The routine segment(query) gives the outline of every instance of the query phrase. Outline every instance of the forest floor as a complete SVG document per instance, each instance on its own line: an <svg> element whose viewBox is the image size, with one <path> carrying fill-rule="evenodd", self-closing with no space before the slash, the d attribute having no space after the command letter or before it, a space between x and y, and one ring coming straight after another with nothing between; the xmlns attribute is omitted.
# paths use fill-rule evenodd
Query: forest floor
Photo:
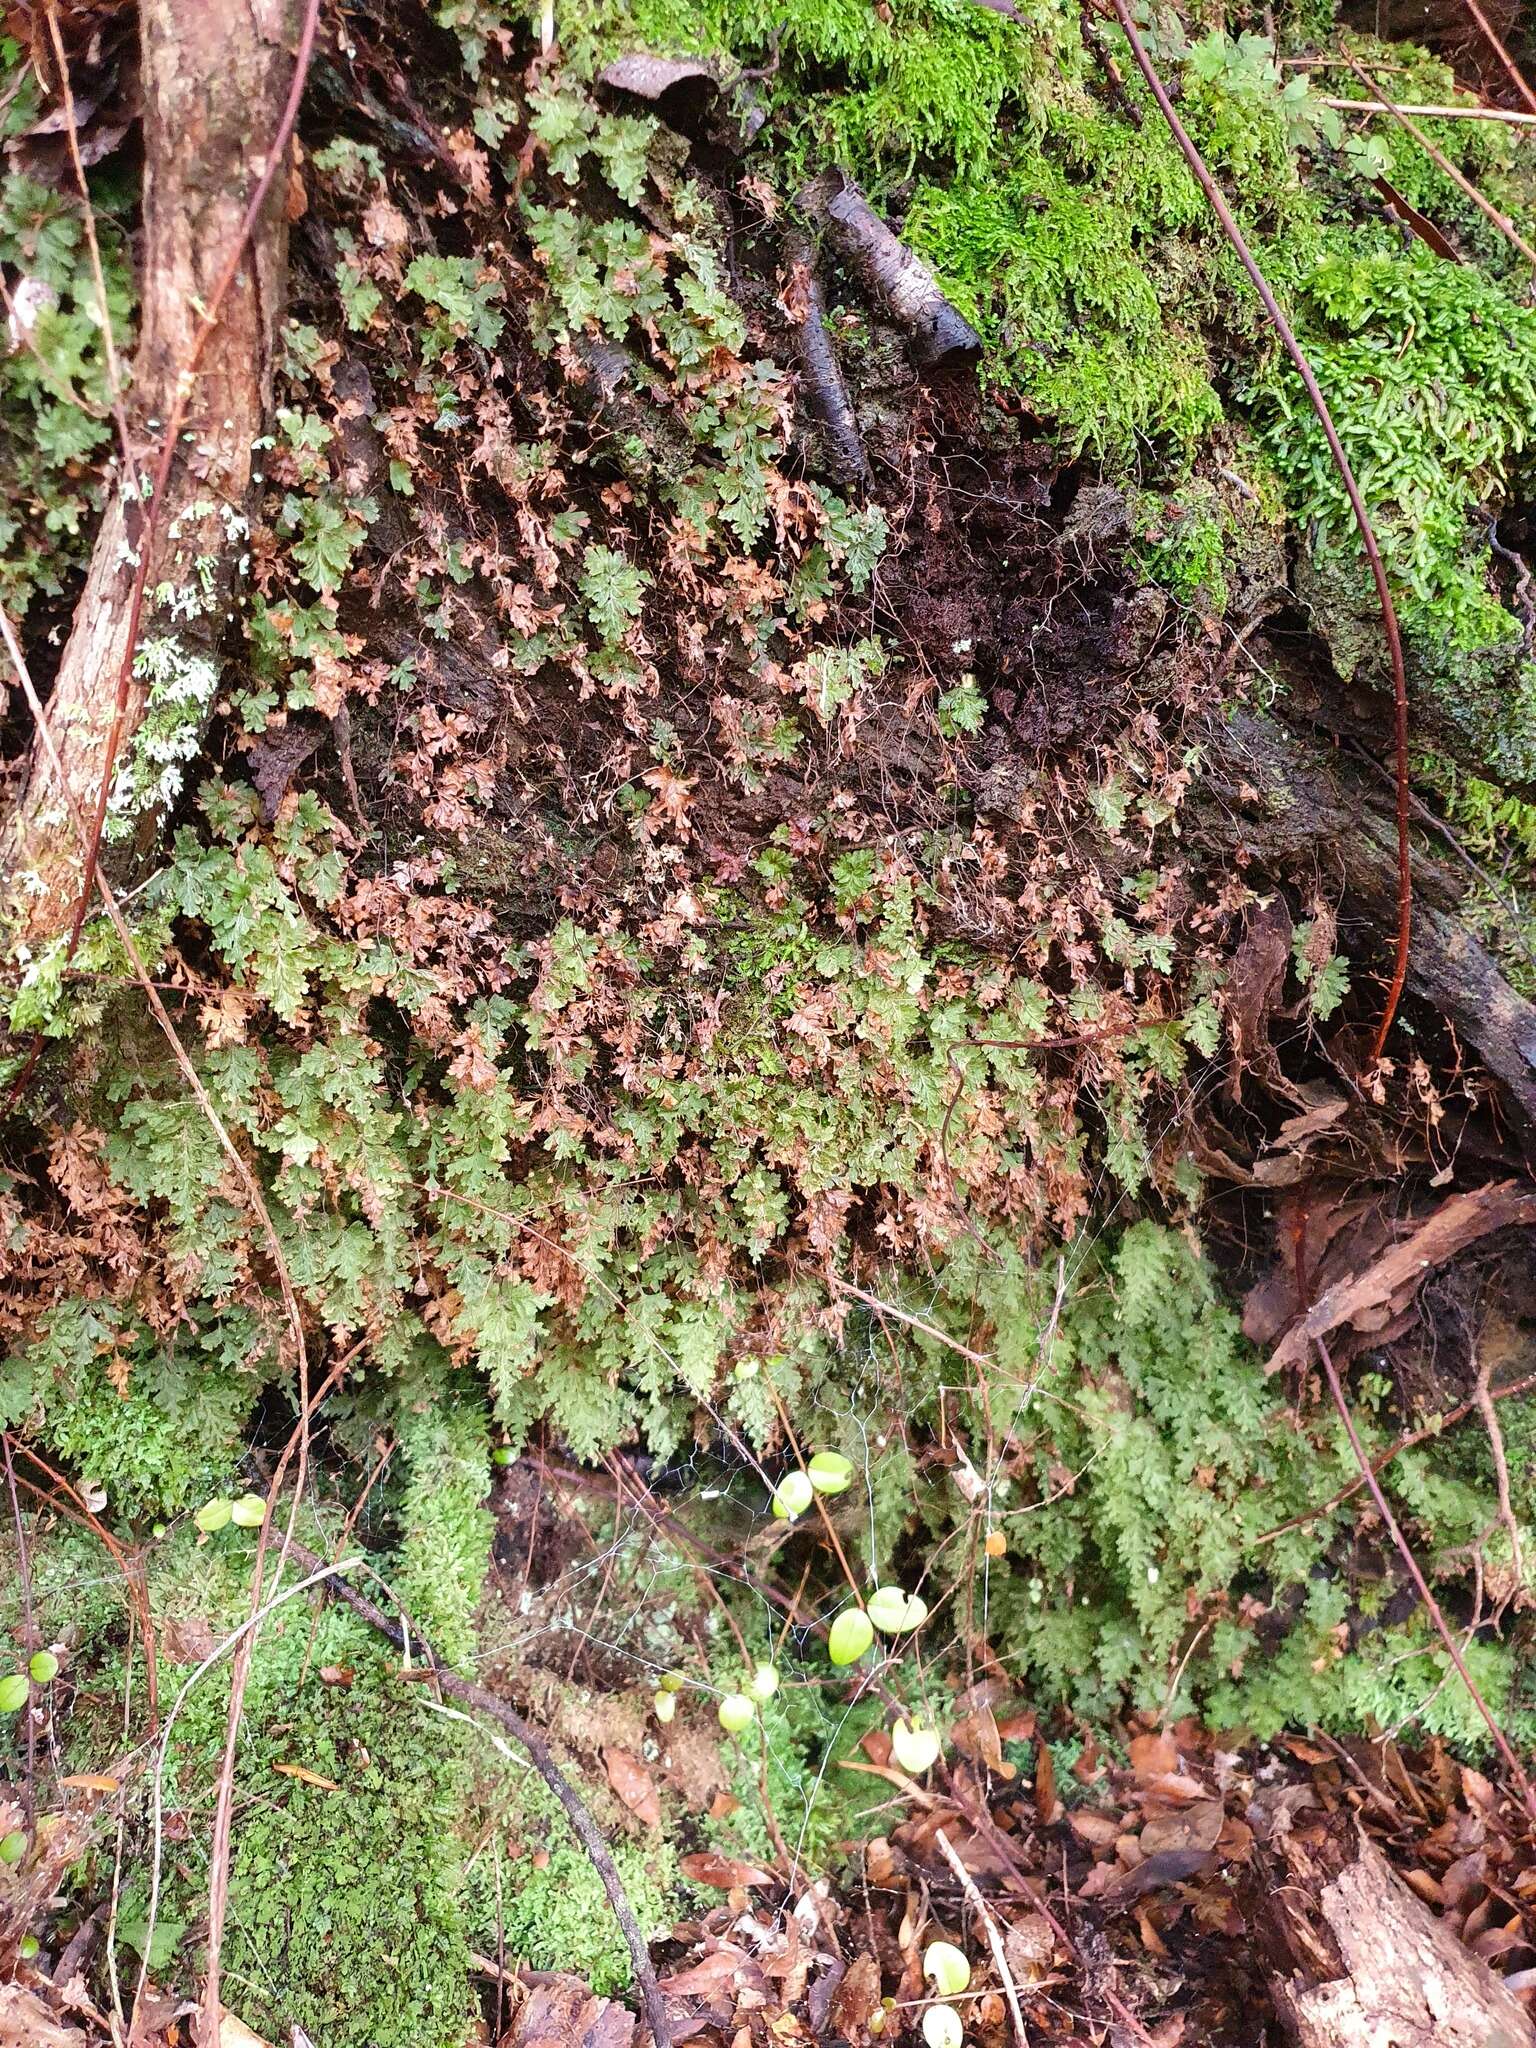
<svg viewBox="0 0 1536 2048"><path fill-rule="evenodd" d="M1536 1478L1536 618L1530 602L1536 161L1515 82L1459 16L1412 43L1319 6L1223 27L943 0L584 4L543 25L484 0L317 9L294 154L233 286L219 376L269 429L231 455L211 417L167 441L175 516L117 549L114 462L149 464L172 246L152 212L173 163L192 202L239 118L166 126L161 91L197 73L196 8L19 13L5 42L0 428L16 506L0 525L0 598L19 631L0 744L10 794L1 1153L0 2048L179 2048L218 2007L221 2048L626 2047L637 2025L722 2048L913 2038L1355 2048L1398 1992L1400 2042L1528 2041L1536 1968L1532 1485ZM1378 535L1407 650L1410 923L1401 914L1391 662L1338 471L1245 275L1135 65L1173 75L1180 110L1317 366ZM126 919L69 917L91 869L48 782L26 679L57 708L121 622L121 575L152 556L101 865ZM886 220L918 258L918 312L890 291ZM612 1861L570 1832L570 1786ZM876 228L839 219L856 176ZM1389 77L1431 142L1383 109Z"/></svg>

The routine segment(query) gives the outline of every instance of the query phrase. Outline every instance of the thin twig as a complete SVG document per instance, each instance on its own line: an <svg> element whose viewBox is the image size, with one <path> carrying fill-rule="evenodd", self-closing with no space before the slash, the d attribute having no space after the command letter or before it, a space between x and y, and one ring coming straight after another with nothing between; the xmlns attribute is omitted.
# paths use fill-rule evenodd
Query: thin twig
<svg viewBox="0 0 1536 2048"><path fill-rule="evenodd" d="M1256 290L1267 315L1299 375L1345 489L1371 571L1388 646L1393 681L1398 883L1396 951L1391 983L1384 1002L1370 1056L1373 1065L1381 1060L1406 980L1412 919L1407 680L1400 630L1381 552L1365 502L1318 381L1201 153L1185 129L1131 15L1128 0L1109 0L1136 62L1175 141Z"/></svg>
<svg viewBox="0 0 1536 2048"><path fill-rule="evenodd" d="M163 1856L163 1789L170 1739L182 1709L195 1685L233 1650L237 1649L274 1610L324 1580L358 1567L365 1561L357 1555L334 1563L325 1563L293 1546L309 1576L278 1592L223 1640L190 1673L178 1693L159 1736L152 1779L152 1848L150 1889L140 1967L128 2029L129 2039L138 2039L138 2015L147 1984L160 1896ZM217 2025L212 2036L203 2037L217 2043L219 2032Z"/></svg>
<svg viewBox="0 0 1536 2048"><path fill-rule="evenodd" d="M1514 225L1438 147L1405 110L1395 105L1385 94L1367 69L1351 56L1351 68L1366 87L1380 97L1381 103L1438 168L1483 214L1528 263L1536 268L1536 249L1520 233Z"/></svg>
<svg viewBox="0 0 1536 2048"><path fill-rule="evenodd" d="M889 1316L940 1343L981 1368L993 1364L992 1358L971 1349L934 1325L883 1300L839 1276L831 1275L831 1284L837 1291L851 1295L879 1313Z"/></svg>
<svg viewBox="0 0 1536 2048"><path fill-rule="evenodd" d="M522 1748L562 1808L601 1881L624 1938L656 2048L670 2048L671 2026L646 1942L609 1849L583 1801L558 1766L545 1740L506 1702L458 1674L441 1659L417 1629L413 1643L443 1693L502 1725ZM331 1591L358 1616L403 1652L407 1639L404 1629L343 1579L335 1579ZM296 1541L290 1546L295 1562L313 1576L335 1572Z"/></svg>
<svg viewBox="0 0 1536 2048"><path fill-rule="evenodd" d="M1492 1363L1478 1365L1473 1398L1487 1433L1495 1471L1499 1516L1511 1545L1513 1574L1517 1588L1524 1586L1524 1571L1521 1536L1512 1505L1509 1469L1503 1434L1499 1424L1491 1387Z"/></svg>
<svg viewBox="0 0 1536 2048"><path fill-rule="evenodd" d="M31 1446L4 1432L4 1442L8 1453L15 1452L31 1462L75 1505L65 1507L55 1494L19 1473L19 1484L55 1510L94 1533L117 1565L127 1589L130 1607L145 1637L149 1730L152 1736L158 1724L158 1670L156 1636L142 1574L137 1560L132 1558L68 1480Z"/></svg>
<svg viewBox="0 0 1536 2048"><path fill-rule="evenodd" d="M1412 1549L1397 1522L1367 1454L1345 1396L1340 1377L1324 1338L1319 1334L1313 1338L1324 1372L1329 1392L1378 1513L1399 1554L1465 1688L1484 1723L1532 1819L1536 1821L1536 1791L1520 1759L1482 1695Z"/></svg>
<svg viewBox="0 0 1536 2048"><path fill-rule="evenodd" d="M1343 112L1386 114L1394 111L1421 118L1486 120L1516 126L1536 126L1536 113L1527 114L1483 105L1440 105L1404 104L1394 110L1377 98L1364 100L1320 95L1319 104Z"/></svg>
<svg viewBox="0 0 1536 2048"><path fill-rule="evenodd" d="M974 1880L941 1827L935 1831L935 1842L952 1868L967 1898L980 1919L985 1930L996 1968L1004 1989L1019 2048L1029 2048L1029 2039L1022 2013L1017 1988L1008 1962L1001 1932Z"/></svg>
<svg viewBox="0 0 1536 2048"><path fill-rule="evenodd" d="M1512 56L1497 34L1477 0L1464 0L1464 5L1529 108L1536 114L1536 94L1526 80Z"/></svg>
<svg viewBox="0 0 1536 2048"><path fill-rule="evenodd" d="M1373 1462L1372 1469L1378 1475L1401 1454L1428 1439L1437 1437L1478 1408L1476 1399L1467 1399L1444 1415L1403 1435ZM1356 1477L1324 1502L1253 1538L1254 1547L1266 1545L1330 1513L1358 1492L1367 1483L1363 1477ZM1490 1391L1492 1401L1497 1401L1536 1391L1536 1372Z"/></svg>
<svg viewBox="0 0 1536 2048"><path fill-rule="evenodd" d="M124 407L124 386L116 349L94 211L79 143L78 120L67 57L53 0L49 0L46 12L49 31L58 68L69 152L83 211L83 227L91 264L111 408L118 435L125 476L132 496L141 500L138 470Z"/></svg>
<svg viewBox="0 0 1536 2048"><path fill-rule="evenodd" d="M231 1672L224 1743L217 1786L209 1858L208 1934L205 1969L201 2039L210 2043L218 2039L222 1939L228 1903L236 1752L245 1696L259 1630L254 1623L265 1591L265 1564L276 1503L289 1463L297 1449L298 1459L291 1509L272 1579L272 1593L278 1591L304 1494L312 1414L343 1375L357 1346L336 1362L320 1387L311 1396L306 1375L300 1386L300 1412L268 1486L251 1573L251 1629L239 1645Z"/></svg>
<svg viewBox="0 0 1536 2048"><path fill-rule="evenodd" d="M24 1648L29 1656L38 1648L34 1619L29 1548L20 1504L10 1438L6 1433L3 1444L5 1472L17 1548L17 1573L21 1602ZM33 1714L29 1711L26 1716L27 1749L23 1801L24 1816L29 1833L32 1826L35 1795L36 1731Z"/></svg>

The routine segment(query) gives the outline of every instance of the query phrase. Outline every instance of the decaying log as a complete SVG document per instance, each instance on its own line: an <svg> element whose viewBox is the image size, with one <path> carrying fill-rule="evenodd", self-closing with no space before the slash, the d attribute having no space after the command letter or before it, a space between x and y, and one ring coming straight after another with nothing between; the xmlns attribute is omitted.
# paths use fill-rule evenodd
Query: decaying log
<svg viewBox="0 0 1536 2048"><path fill-rule="evenodd" d="M272 360L285 276L287 179L279 174L196 370L180 451L154 519L120 487L110 497L47 712L69 787L88 816L97 805L127 645L137 545L149 529L147 592L114 774L114 794L135 788L146 816L172 793L181 773L175 754L193 755L219 679L219 656L247 558L253 450L270 417ZM134 367L131 420L143 457L169 420L207 306L242 232L244 216L279 124L293 71L294 0L141 0L145 163L141 334ZM37 746L0 857L19 931L34 943L69 920L85 867L48 755ZM156 675L178 730L126 780L124 770Z"/></svg>
<svg viewBox="0 0 1536 2048"><path fill-rule="evenodd" d="M1374 1845L1361 1834L1354 1859L1317 1891L1308 1884L1309 1872L1296 1872L1296 1884L1285 1887L1285 1937L1299 1967L1274 1979L1271 1987L1277 2010L1301 2048L1534 2048L1536 2032L1518 1999L1396 1875Z"/></svg>
<svg viewBox="0 0 1536 2048"><path fill-rule="evenodd" d="M1272 718L1239 711L1213 734L1209 776L1197 800L1201 807L1200 838L1214 852L1273 877L1320 869L1341 875L1351 904L1381 925L1384 949L1395 919L1397 875L1395 838L1390 820L1374 809L1336 764ZM1454 913L1464 891L1460 875L1432 855L1414 853L1414 917L1407 986L1452 1022L1531 1127L1536 1130L1536 1008L1512 988L1489 953Z"/></svg>
<svg viewBox="0 0 1536 2048"><path fill-rule="evenodd" d="M907 334L912 356L921 369L935 369L973 360L981 354L981 339L948 301L929 267L903 244L869 204L859 187L844 171L832 167L813 180L799 193L800 208L820 226L828 241L874 299Z"/></svg>

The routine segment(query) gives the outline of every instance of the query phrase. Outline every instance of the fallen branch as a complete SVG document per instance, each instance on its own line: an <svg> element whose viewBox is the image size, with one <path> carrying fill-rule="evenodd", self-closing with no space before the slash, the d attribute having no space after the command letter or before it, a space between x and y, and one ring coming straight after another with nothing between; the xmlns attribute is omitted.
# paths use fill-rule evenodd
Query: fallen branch
<svg viewBox="0 0 1536 2048"><path fill-rule="evenodd" d="M872 483L870 467L840 367L827 330L824 304L815 266L815 255L807 236L791 234L785 244L791 274L782 299L786 309L798 327L801 364L811 405L826 432L834 473L841 483L856 482L868 491Z"/></svg>
<svg viewBox="0 0 1536 2048"><path fill-rule="evenodd" d="M1390 2042L1393 2048L1531 2048L1532 2024L1515 1994L1399 1879L1370 1839L1357 1827L1353 1859L1328 1879L1306 1832L1297 1828L1280 1841L1281 1866L1271 1908L1272 1919L1297 1968L1270 1981L1275 2006L1301 2048L1361 2048ZM1321 1856L1335 1861L1337 1853L1326 1838Z"/></svg>
<svg viewBox="0 0 1536 2048"><path fill-rule="evenodd" d="M562 1808L599 1877L624 1938L656 2048L670 2048L671 2028L665 2002L651 1962L648 1948L613 1858L587 1807L557 1765L545 1740L506 1702L447 1667L413 1624L408 1642L405 1630L343 1579L332 1579L330 1591L403 1654L412 1647L429 1667L441 1692L502 1725L523 1750ZM295 1540L288 1548L300 1568L310 1574L331 1569Z"/></svg>
<svg viewBox="0 0 1536 2048"><path fill-rule="evenodd" d="M1398 871L1396 948L1392 979L1382 1009L1370 1057L1373 1065L1381 1060L1406 980L1413 913L1410 831L1407 680L1401 634L1380 548L1361 492L1313 370L1197 146L1186 131L1133 20L1127 0L1108 0L1141 72L1178 147L1257 292L1266 313L1300 377L1348 497L1372 576L1388 646L1393 684Z"/></svg>
<svg viewBox="0 0 1536 2048"><path fill-rule="evenodd" d="M1266 1374L1301 1367L1311 1346L1347 1323L1366 1330L1379 1329L1404 1307L1427 1278L1465 1248L1500 1229L1536 1224L1536 1189L1527 1183L1505 1181L1451 1196L1361 1271L1350 1273L1323 1292L1285 1334L1265 1365Z"/></svg>
<svg viewBox="0 0 1536 2048"><path fill-rule="evenodd" d="M825 171L801 190L799 202L870 294L907 334L914 359L923 370L947 367L975 360L982 351L981 339L947 299L930 268L910 250L875 212L857 184L840 168Z"/></svg>

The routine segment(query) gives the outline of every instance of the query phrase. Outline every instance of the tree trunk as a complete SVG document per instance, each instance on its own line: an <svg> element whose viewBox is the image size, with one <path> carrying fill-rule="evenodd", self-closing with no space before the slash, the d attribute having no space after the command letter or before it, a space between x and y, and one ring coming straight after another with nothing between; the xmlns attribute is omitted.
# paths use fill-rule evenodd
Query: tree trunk
<svg viewBox="0 0 1536 2048"><path fill-rule="evenodd" d="M218 681L218 657L247 562L253 448L270 416L272 359L286 262L285 179L278 176L200 359L165 496L154 517L120 487L110 497L47 713L70 791L88 817L98 801L128 638L137 544L150 533L146 596L113 777L112 837L121 839L175 793L183 762L193 759ZM169 419L207 306L238 239L292 73L290 0L141 0L145 158L141 335L135 363L132 420L141 469ZM21 933L34 944L67 922L84 880L84 858L49 758L35 743L24 792L7 829L2 864L16 896ZM153 692L157 717L151 745L137 759L133 748Z"/></svg>

